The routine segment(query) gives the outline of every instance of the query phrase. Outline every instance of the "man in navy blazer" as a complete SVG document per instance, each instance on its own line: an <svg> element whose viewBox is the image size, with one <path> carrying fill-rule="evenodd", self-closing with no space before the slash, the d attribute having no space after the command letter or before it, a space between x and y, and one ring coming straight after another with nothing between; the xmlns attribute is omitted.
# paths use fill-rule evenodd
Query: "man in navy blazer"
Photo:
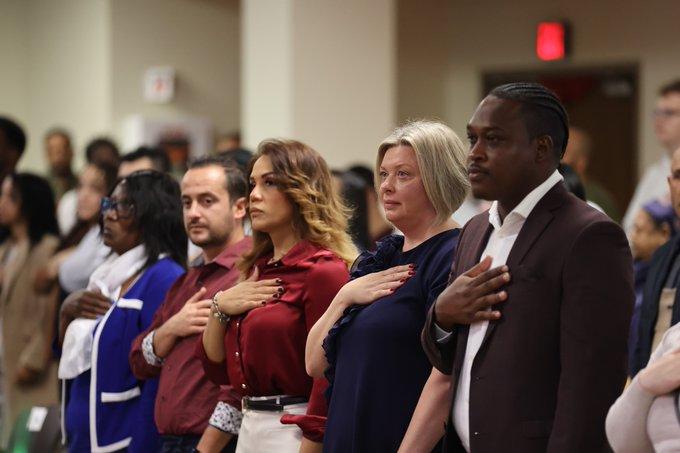
<svg viewBox="0 0 680 453"><path fill-rule="evenodd" d="M444 452L596 452L609 450L604 431L605 414L622 390L626 379L627 337L634 298L632 260L625 234L613 221L567 192L557 169L568 139L568 119L563 106L552 92L538 84L518 83L497 87L482 101L468 124L469 151L469 176L474 197L494 201L490 210L471 219L462 230L449 285L433 306L423 332L423 346L435 368L452 376L453 400L446 431Z"/></svg>

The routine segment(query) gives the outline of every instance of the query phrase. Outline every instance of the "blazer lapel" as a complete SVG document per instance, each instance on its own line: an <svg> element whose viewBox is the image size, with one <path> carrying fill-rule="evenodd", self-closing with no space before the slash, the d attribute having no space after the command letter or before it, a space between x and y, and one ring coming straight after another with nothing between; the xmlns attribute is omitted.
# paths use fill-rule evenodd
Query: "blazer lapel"
<svg viewBox="0 0 680 453"><path fill-rule="evenodd" d="M489 221L488 211L472 219L465 227L458 246L460 253L459 259L460 263L456 266L459 274L452 276L454 278L467 271L479 262L482 253L485 248L493 228Z"/></svg>
<svg viewBox="0 0 680 453"><path fill-rule="evenodd" d="M465 272L474 266L480 261L482 253L486 247L490 235L493 230L492 226L488 220L488 211L483 217L473 220L467 228L459 246L464 248L459 258L461 262L457 269L459 275ZM468 325L463 326L459 326L458 339L454 359L454 366L453 375L457 377L460 373L464 360L469 329ZM451 279L450 283L458 276L454 275ZM454 386L454 397L456 388Z"/></svg>
<svg viewBox="0 0 680 453"><path fill-rule="evenodd" d="M517 267L553 219L552 211L564 203L565 198L568 194L561 183L557 183L536 205L529 215L521 229L514 243L506 262L511 274L513 269ZM490 321L480 348L481 350L493 332L498 322L499 321ZM499 304L493 308L502 314L505 304Z"/></svg>

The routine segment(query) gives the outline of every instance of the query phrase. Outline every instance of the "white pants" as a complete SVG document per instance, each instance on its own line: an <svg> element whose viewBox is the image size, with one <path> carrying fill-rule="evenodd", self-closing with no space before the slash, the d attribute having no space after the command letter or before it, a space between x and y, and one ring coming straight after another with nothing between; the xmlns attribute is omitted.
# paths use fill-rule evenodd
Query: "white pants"
<svg viewBox="0 0 680 453"><path fill-rule="evenodd" d="M302 438L302 430L296 425L285 425L280 422L280 418L286 414L294 414L298 415L305 414L307 409L307 403L284 406L284 410L279 412L253 410L247 409L243 411L243 417L241 427L239 432L236 453L299 453Z"/></svg>

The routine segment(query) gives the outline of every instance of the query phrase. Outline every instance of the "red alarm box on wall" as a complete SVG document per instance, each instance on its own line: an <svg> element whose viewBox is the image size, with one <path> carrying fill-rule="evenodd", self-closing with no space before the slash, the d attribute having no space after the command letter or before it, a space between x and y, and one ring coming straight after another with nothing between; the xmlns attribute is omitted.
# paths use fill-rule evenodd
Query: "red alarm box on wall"
<svg viewBox="0 0 680 453"><path fill-rule="evenodd" d="M536 54L539 59L545 61L553 61L566 59L570 52L570 29L569 24L565 21L555 21L551 22L542 22L537 25L536 46Z"/></svg>

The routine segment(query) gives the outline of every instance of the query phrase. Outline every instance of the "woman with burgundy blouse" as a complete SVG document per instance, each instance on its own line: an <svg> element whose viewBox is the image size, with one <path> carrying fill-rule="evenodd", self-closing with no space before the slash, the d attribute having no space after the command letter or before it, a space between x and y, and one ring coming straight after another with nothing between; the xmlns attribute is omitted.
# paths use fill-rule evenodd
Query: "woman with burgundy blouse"
<svg viewBox="0 0 680 453"><path fill-rule="evenodd" d="M326 410L324 395L326 379L310 379L305 370L304 350L308 332L325 311L337 292L349 280L348 267L357 254L347 232L347 213L337 193L332 189L330 171L319 153L302 143L291 140L266 140L260 144L250 166L249 212L253 231L253 250L242 258L240 265L244 281L214 296L210 319L198 348L207 375L217 383L230 385L243 395L243 418L239 434L237 453L304 452L320 451Z"/></svg>

